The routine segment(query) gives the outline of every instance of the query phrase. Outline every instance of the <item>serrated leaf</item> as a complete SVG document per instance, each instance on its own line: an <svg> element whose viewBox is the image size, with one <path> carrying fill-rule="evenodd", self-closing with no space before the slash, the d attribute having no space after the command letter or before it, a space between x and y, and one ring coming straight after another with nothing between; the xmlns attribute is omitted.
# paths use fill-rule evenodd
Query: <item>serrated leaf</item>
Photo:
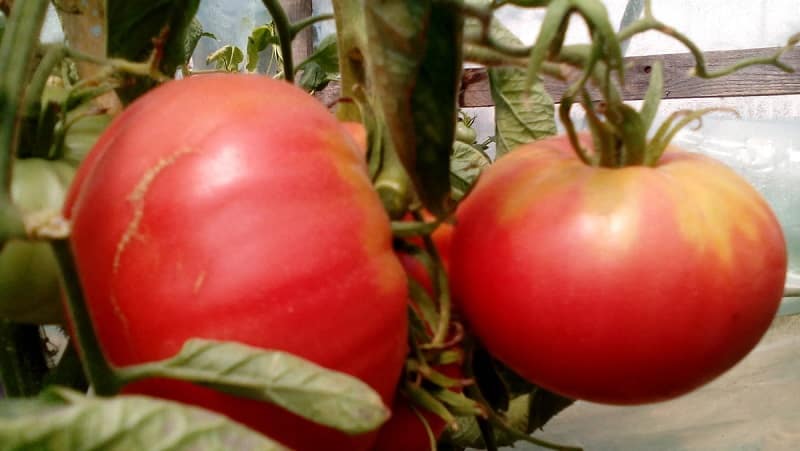
<svg viewBox="0 0 800 451"><path fill-rule="evenodd" d="M495 107L495 130L496 152L497 159L522 144L556 134L553 100L545 89L541 79L526 91L526 70L518 68L498 67L489 69L490 88ZM509 45L521 45L521 41L512 33L497 21L492 21L492 33L500 41Z"/></svg>
<svg viewBox="0 0 800 451"><path fill-rule="evenodd" d="M309 361L285 352L277 351L268 351L238 343L193 339L186 342L180 353L171 359L125 369L138 378L147 377L164 377L192 381L230 394L274 403L306 419L352 434L358 434L377 429L391 414L379 395L369 385L354 377L324 368Z"/></svg>
<svg viewBox="0 0 800 451"><path fill-rule="evenodd" d="M207 58L207 63L214 63L216 68L230 72L236 72L239 70L239 66L244 60L244 54L241 49L233 45L226 45L211 53Z"/></svg>
<svg viewBox="0 0 800 451"><path fill-rule="evenodd" d="M110 398L86 397L77 392L62 388L51 388L35 399L0 401L0 451L77 451L102 450L106 451L199 450L285 451L287 448L225 417L202 409L168 401L139 396L121 396Z"/></svg>
<svg viewBox="0 0 800 451"><path fill-rule="evenodd" d="M484 168L488 167L492 162L484 152L472 145L457 141L453 142L453 153L450 163L451 184L452 186L454 199L458 200L466 194L471 188Z"/></svg>
<svg viewBox="0 0 800 451"><path fill-rule="evenodd" d="M269 47L278 44L279 40L274 23L270 23L254 28L248 38L246 50L247 56L247 63L246 68L250 73L257 69L258 63L260 58L259 53L265 50Z"/></svg>
<svg viewBox="0 0 800 451"><path fill-rule="evenodd" d="M420 199L429 211L440 216L450 208L449 162L457 114L457 91L461 76L461 38L463 31L462 15L453 4L430 1L407 2L403 0L383 0L364 3L368 37L367 54L367 70L372 89L371 96L379 105L373 109L383 112L390 141L412 181Z"/></svg>

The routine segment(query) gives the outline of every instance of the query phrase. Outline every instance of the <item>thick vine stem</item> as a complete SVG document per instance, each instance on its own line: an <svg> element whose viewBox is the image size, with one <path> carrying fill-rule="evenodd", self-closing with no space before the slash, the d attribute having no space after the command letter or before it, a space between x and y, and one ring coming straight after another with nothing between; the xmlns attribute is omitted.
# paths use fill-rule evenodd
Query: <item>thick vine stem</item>
<svg viewBox="0 0 800 451"><path fill-rule="evenodd" d="M320 22L334 19L334 15L330 14L323 14L321 15L313 16L302 19L295 22L291 24L291 34L293 40L301 31L310 26Z"/></svg>
<svg viewBox="0 0 800 451"><path fill-rule="evenodd" d="M18 2L12 10L0 46L0 206L5 207L4 203L10 203L9 195L12 161L16 151L21 117L23 112L21 109L28 80L28 72L38 44L38 38L49 2L45 0L27 0ZM4 221L9 214L3 214Z"/></svg>
<svg viewBox="0 0 800 451"><path fill-rule="evenodd" d="M291 45L293 37L297 33L290 22L287 14L280 4L279 0L263 0L263 3L269 12L275 25L278 35L281 52L283 58L284 76L287 82L293 83L294 79L294 73L292 51Z"/></svg>
<svg viewBox="0 0 800 451"><path fill-rule="evenodd" d="M52 231L38 233L44 238L50 238L50 244L58 262L60 268L63 291L65 295L68 316L83 357L82 361L85 373L96 394L103 396L109 396L118 393L123 383L117 372L106 358L100 346L84 297L71 247L67 237L66 223Z"/></svg>
<svg viewBox="0 0 800 451"><path fill-rule="evenodd" d="M332 0L337 31L336 35L341 79L340 89L342 99L349 99L349 102L339 102L336 114L339 119L345 121L360 121L368 125L371 119L362 117L360 105L364 106L368 105L366 92L364 88L366 81L364 56L366 49L366 27L362 2L358 0ZM369 112L372 116L374 122L374 112Z"/></svg>

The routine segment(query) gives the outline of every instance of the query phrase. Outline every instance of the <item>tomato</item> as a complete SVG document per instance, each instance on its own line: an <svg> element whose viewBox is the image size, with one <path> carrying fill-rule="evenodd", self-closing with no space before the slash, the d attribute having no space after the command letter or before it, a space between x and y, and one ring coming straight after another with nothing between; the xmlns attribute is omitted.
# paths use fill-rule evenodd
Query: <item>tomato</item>
<svg viewBox="0 0 800 451"><path fill-rule="evenodd" d="M593 168L580 163L564 136L528 144L502 158L483 173L471 195L459 206L452 248L451 283L467 321L492 354L533 383L566 396L604 403L633 404L663 400L681 395L715 378L740 360L755 346L770 324L781 299L787 263L785 243L777 220L761 196L734 172L710 158L671 148L655 167Z"/></svg>
<svg viewBox="0 0 800 451"><path fill-rule="evenodd" d="M376 444L372 451L431 451L430 437L423 421L418 415L422 415L427 423L434 437L438 439L444 431L446 424L440 417L422 408L417 408L417 413L413 410L411 401L399 394L392 405L392 416L389 420L380 430Z"/></svg>
<svg viewBox="0 0 800 451"><path fill-rule="evenodd" d="M28 242L21 240L11 240L5 244L0 253L0 317L22 323L45 324L62 322L63 314L60 293L58 264L48 244L40 242ZM74 168L64 162L30 158L14 161L11 193L13 202L26 214L49 210L57 213L61 207L69 185L75 172Z"/></svg>
<svg viewBox="0 0 800 451"><path fill-rule="evenodd" d="M341 122L341 124L356 143L358 149L363 157L365 157L368 149L367 140L367 132L362 123L351 121Z"/></svg>
<svg viewBox="0 0 800 451"><path fill-rule="evenodd" d="M112 364L122 366L166 358L177 353L185 340L193 337L237 341L262 348L288 351L326 367L353 375L371 385L390 406L407 348L406 279L391 246L390 223L367 176L366 165L345 129L312 97L287 83L256 76L216 74L169 82L138 99L112 123L80 168L65 208L73 223L71 241L90 313L103 349ZM255 428L297 450L366 450L373 444L376 433L354 437L311 423L270 404L233 397L182 381L151 380L130 384L125 391L163 397L209 408Z"/></svg>

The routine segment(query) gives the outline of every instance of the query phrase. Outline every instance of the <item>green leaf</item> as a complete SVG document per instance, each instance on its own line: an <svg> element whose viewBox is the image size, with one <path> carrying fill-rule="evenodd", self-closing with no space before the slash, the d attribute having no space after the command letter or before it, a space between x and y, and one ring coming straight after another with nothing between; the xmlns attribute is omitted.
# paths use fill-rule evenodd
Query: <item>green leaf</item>
<svg viewBox="0 0 800 451"><path fill-rule="evenodd" d="M378 394L365 383L354 377L327 369L289 353L278 351L267 351L238 343L195 339L187 341L177 356L163 361L123 369L125 379L163 377L192 381L230 394L274 403L298 415L315 422L353 434L374 430L388 418L390 413Z"/></svg>
<svg viewBox="0 0 800 451"><path fill-rule="evenodd" d="M482 347L477 347L474 351L472 365L473 373L478 387L491 408L498 411L508 411L510 403L510 396L509 389L500 376L496 368L492 357L486 349Z"/></svg>
<svg viewBox="0 0 800 451"><path fill-rule="evenodd" d="M226 45L212 53L207 58L207 63L215 63L215 68L231 72L239 72L239 66L244 60L244 54L241 49L233 45Z"/></svg>
<svg viewBox="0 0 800 451"><path fill-rule="evenodd" d="M490 89L495 106L495 125L496 153L497 159L522 144L556 134L553 100L545 89L541 79L537 79L526 95L526 73L523 68L489 68ZM521 45L521 41L497 21L492 21L492 32L500 42L510 45Z"/></svg>
<svg viewBox="0 0 800 451"><path fill-rule="evenodd" d="M462 68L461 41L463 30L463 19L455 4L427 1L382 0L364 3L368 37L367 54L367 73L372 91L371 98L380 106L373 109L383 114L391 144L409 175L420 199L427 209L440 216L450 209L449 161L454 137L457 112L457 94Z"/></svg>
<svg viewBox="0 0 800 451"><path fill-rule="evenodd" d="M536 388L530 395L530 399L528 421L526 432L531 433L537 429L541 429L546 423L559 413L574 403L573 399L567 398L562 396L540 388Z"/></svg>
<svg viewBox="0 0 800 451"><path fill-rule="evenodd" d="M453 191L453 197L457 200L463 197L471 188L484 168L488 167L491 163L490 158L482 151L473 145L467 144L456 140L453 144L453 154L450 163L451 167L450 171L451 183Z"/></svg>
<svg viewBox="0 0 800 451"><path fill-rule="evenodd" d="M133 61L146 61L154 49L154 42L160 42L163 47L163 55L160 66L161 71L168 75L174 74L177 68L188 60L186 41L189 28L198 8L200 0L152 0L145 2L138 0L106 0L106 11L108 28L107 43L107 52L110 57L121 58ZM127 103L143 93L153 85L152 80L134 79L136 83L117 91L123 101Z"/></svg>
<svg viewBox="0 0 800 451"><path fill-rule="evenodd" d="M335 35L329 35L320 42L312 54L305 60L296 67L296 70L303 70L307 64L316 63L323 70L330 73L339 73L338 49Z"/></svg>
<svg viewBox="0 0 800 451"><path fill-rule="evenodd" d="M121 396L110 398L86 397L77 392L62 388L51 388L36 399L0 401L0 451L86 451L93 450L116 451L146 451L162 449L179 450L240 450L283 451L288 449L259 434L220 415L198 408L167 401L138 396Z"/></svg>
<svg viewBox="0 0 800 451"><path fill-rule="evenodd" d="M199 42L204 36L216 40L218 40L214 34L209 32L205 32L200 22L194 17L187 28L184 41L183 61L181 61L181 65L187 65Z"/></svg>
<svg viewBox="0 0 800 451"><path fill-rule="evenodd" d="M265 25L260 26L253 29L248 39L246 51L247 55L247 63L246 68L250 73L257 69L258 63L260 58L258 54L271 46L275 46L279 43L279 39L277 33L274 23L270 23ZM279 54L280 50L276 47L276 50Z"/></svg>
<svg viewBox="0 0 800 451"><path fill-rule="evenodd" d="M302 70L303 73L299 82L300 86L307 91L315 91L324 88L327 83L338 78L339 68L336 37L335 35L330 35L321 41L314 52L304 61L296 67L296 70Z"/></svg>

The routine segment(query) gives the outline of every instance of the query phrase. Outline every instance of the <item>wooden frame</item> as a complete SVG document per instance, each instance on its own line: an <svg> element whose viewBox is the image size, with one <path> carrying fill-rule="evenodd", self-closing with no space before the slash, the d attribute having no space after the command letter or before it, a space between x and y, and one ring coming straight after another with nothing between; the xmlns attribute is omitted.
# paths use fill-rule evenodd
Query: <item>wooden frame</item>
<svg viewBox="0 0 800 451"><path fill-rule="evenodd" d="M695 60L689 53L626 57L626 84L623 90L623 95L626 100L639 100L643 98L648 86L652 66L657 59L663 62L665 99L716 97L731 97L800 94L800 72L786 73L774 67L762 65L749 67L727 76L714 79L701 79L690 74L695 65ZM465 70L460 102L463 107L482 107L493 106L486 68ZM713 51L704 53L709 71L723 68L743 59L773 54L778 48L765 48L728 51ZM567 85L554 79L545 79L545 87L554 99L559 100ZM800 71L800 48L795 48L784 54L781 61ZM593 97L598 98L597 92L592 92Z"/></svg>
<svg viewBox="0 0 800 451"><path fill-rule="evenodd" d="M690 53L631 57L625 58L628 69L626 73L626 85L623 90L623 95L626 100L642 100L648 85L652 66L657 59L663 62L664 71L665 99L721 97L763 96L800 94L800 72L787 73L771 66L762 65L749 67L728 76L714 79L701 79L690 74L696 62ZM486 68L465 69L459 102L462 107L489 107L493 106ZM727 51L716 51L704 52L707 66L711 71L723 68L743 59L773 54L778 48L764 48ZM338 99L339 88L338 83L330 83L328 87L315 95L331 107ZM565 83L552 79L545 79L546 89L556 101L560 98L566 87ZM781 61L800 71L800 48L795 48L783 54ZM597 99L597 92L591 94Z"/></svg>

